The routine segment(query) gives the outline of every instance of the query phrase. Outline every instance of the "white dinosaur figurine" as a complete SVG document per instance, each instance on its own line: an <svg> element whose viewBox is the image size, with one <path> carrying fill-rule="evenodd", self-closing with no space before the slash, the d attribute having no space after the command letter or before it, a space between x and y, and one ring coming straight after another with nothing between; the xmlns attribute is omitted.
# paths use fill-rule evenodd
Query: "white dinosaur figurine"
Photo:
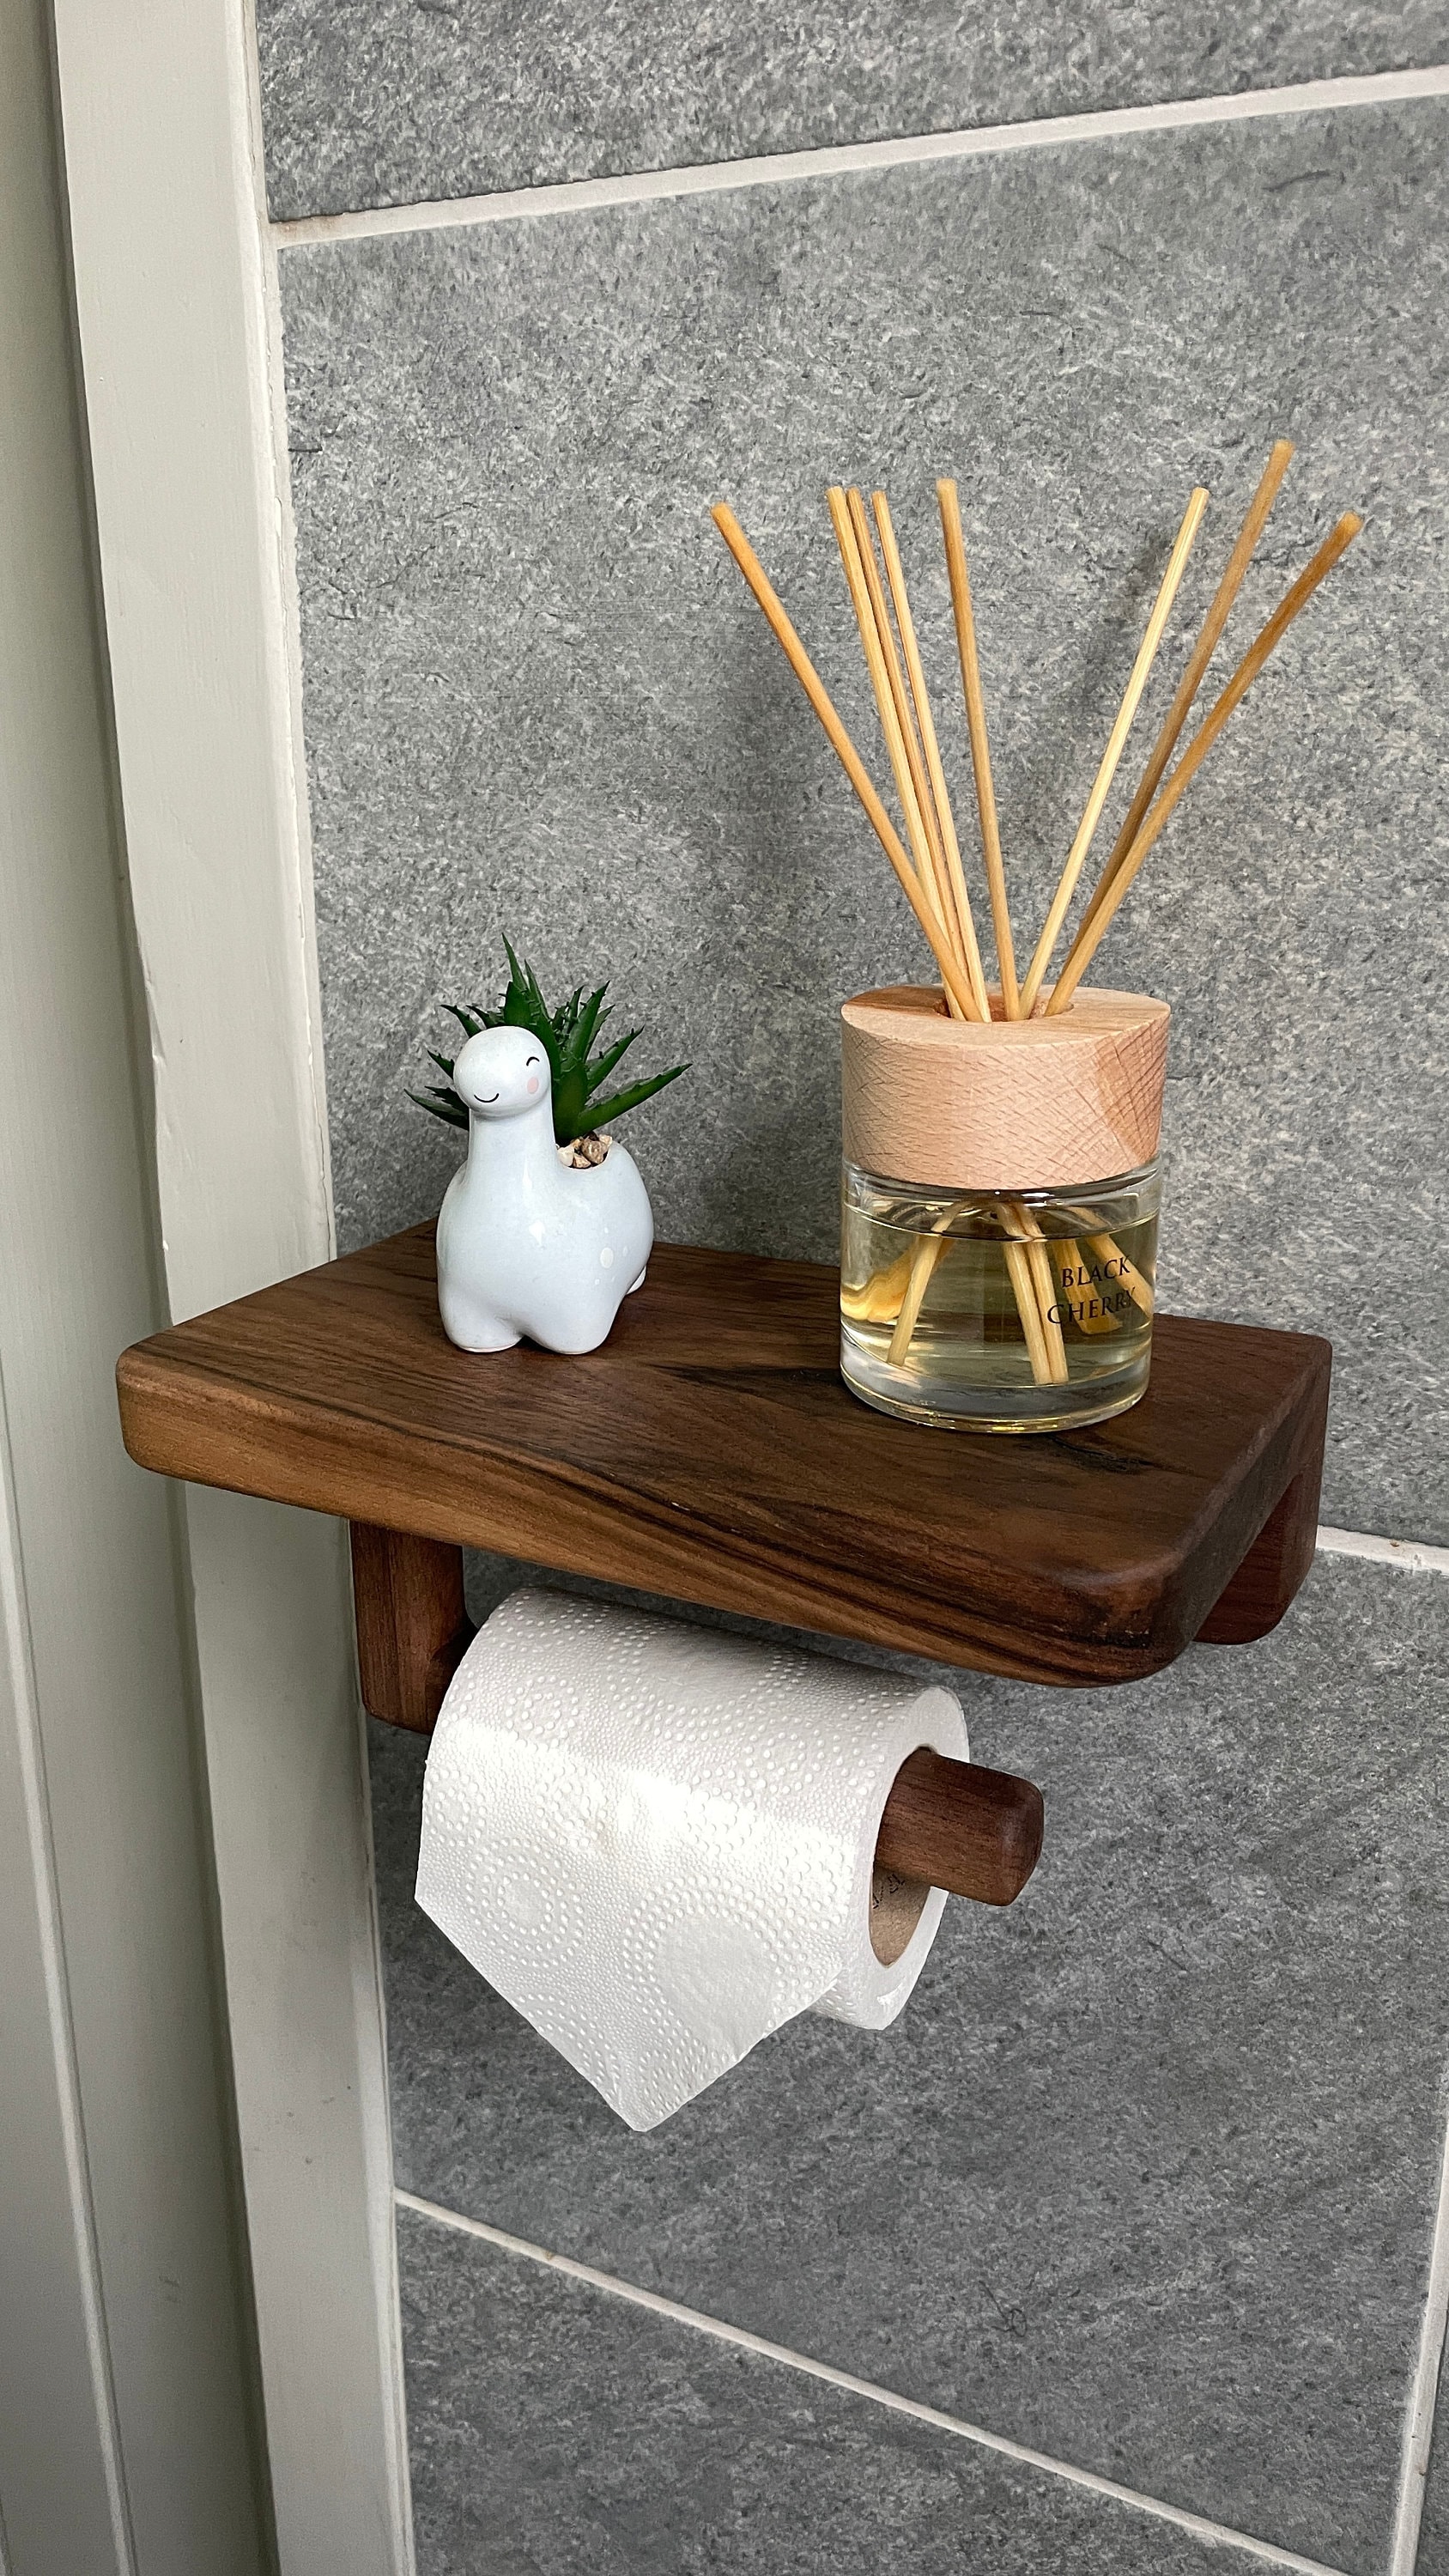
<svg viewBox="0 0 1449 2576"><path fill-rule="evenodd" d="M613 1140L601 1164L572 1169L560 1161L553 1130L550 1064L542 1043L527 1029L499 1025L470 1036L455 1061L451 1082L470 1112L468 1158L448 1186L437 1225L438 1294L443 1327L456 1346L478 1352L508 1349L525 1334L550 1350L576 1354L594 1350L607 1339L624 1295L641 1285L653 1240L653 1217L644 1184L632 1157Z"/></svg>

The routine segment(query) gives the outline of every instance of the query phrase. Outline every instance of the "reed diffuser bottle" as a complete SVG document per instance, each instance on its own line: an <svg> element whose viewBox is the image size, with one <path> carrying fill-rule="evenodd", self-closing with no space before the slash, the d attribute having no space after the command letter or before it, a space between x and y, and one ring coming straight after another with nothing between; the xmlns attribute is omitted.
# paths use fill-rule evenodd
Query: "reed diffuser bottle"
<svg viewBox="0 0 1449 2576"><path fill-rule="evenodd" d="M1060 1017L984 1023L950 1019L938 992L898 986L859 996L843 1005L844 1153L841 1285L841 1370L852 1392L879 1409L923 1424L995 1432L1047 1432L1096 1422L1128 1408L1145 1389L1150 1360L1159 1186L1157 1162L1169 1015L1165 1003L1094 989Z"/></svg>
<svg viewBox="0 0 1449 2576"><path fill-rule="evenodd" d="M904 828L904 840L732 510L716 504L713 517L842 764L924 935L941 978L939 988L892 987L844 1004L844 1186L840 1363L847 1386L867 1403L921 1424L1002 1432L1051 1432L1125 1411L1147 1388L1154 1296L1160 1127L1169 1012L1162 1002L1082 985L1093 956L1190 782L1285 632L1360 531L1360 516L1346 511L1288 588L1183 751L1177 748L1294 452L1283 439L1274 444L1111 850L1056 972L1053 961L1210 499L1204 486L1191 491L1076 831L1025 972L1018 980L957 484L942 477L937 492L999 986L989 989L888 497L832 485L826 496Z"/></svg>

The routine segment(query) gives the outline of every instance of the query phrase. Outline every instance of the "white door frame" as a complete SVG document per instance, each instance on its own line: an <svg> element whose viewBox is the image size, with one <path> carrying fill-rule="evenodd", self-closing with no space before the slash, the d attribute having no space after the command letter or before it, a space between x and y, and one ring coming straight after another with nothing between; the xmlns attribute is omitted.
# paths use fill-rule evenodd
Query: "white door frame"
<svg viewBox="0 0 1449 2576"><path fill-rule="evenodd" d="M177 1320L329 1257L331 1229L275 273L261 178L255 39L245 0L54 0L78 312L130 877L151 1027L158 1181L169 1308ZM344 1534L335 1522L194 1488L186 1512L239 2130L282 2576L404 2576L412 2568L381 1990Z"/></svg>

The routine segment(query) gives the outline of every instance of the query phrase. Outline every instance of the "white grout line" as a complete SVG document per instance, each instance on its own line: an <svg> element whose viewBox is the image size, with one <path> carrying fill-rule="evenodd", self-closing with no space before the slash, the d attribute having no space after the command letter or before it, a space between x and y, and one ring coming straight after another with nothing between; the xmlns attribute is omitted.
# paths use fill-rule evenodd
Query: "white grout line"
<svg viewBox="0 0 1449 2576"><path fill-rule="evenodd" d="M1449 1574L1449 1548L1418 1541L1391 1539L1329 1527L1319 1526L1315 1545L1320 1552L1393 1565L1405 1571L1419 1573Z"/></svg>
<svg viewBox="0 0 1449 2576"><path fill-rule="evenodd" d="M1434 2424L1437 2388L1449 2317L1449 2140L1446 2136L1427 2293L1417 2362L1405 2426L1399 2493L1388 2576L1414 2576Z"/></svg>
<svg viewBox="0 0 1449 2576"><path fill-rule="evenodd" d="M1213 2546L1231 2545L1272 2566L1297 2572L1297 2576L1340 2576L1342 2572L1059 2460L660 2295L397 2188L396 2204L434 2223L483 2242L724 2343L809 2376L1026 2466L1165 2522Z"/></svg>
<svg viewBox="0 0 1449 2576"><path fill-rule="evenodd" d="M1449 2136L1446 2132L1427 2291L1415 2371L1405 2423L1399 2490L1388 2576L1414 2576L1434 2425L1438 2381L1449 2322ZM1316 1542L1319 1552L1389 1565L1411 1573L1449 1574L1449 1549L1423 1542L1390 1539L1320 1525Z"/></svg>
<svg viewBox="0 0 1449 2576"><path fill-rule="evenodd" d="M1449 64L1413 70L1339 78L1180 102L1101 111L551 185L445 200L298 218L271 227L279 248L558 215L942 161L966 159L1185 128L1397 103L1449 94Z"/></svg>

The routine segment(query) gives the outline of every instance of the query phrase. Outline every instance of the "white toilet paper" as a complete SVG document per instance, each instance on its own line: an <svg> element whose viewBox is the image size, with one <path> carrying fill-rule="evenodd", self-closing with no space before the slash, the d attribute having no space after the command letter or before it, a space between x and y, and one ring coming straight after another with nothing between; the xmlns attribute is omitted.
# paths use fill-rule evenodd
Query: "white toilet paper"
<svg viewBox="0 0 1449 2576"><path fill-rule="evenodd" d="M560 1594L522 1590L491 1616L463 1659L445 1700L427 1763L417 1900L457 1947L635 2129L651 2129L737 2062L761 2039L807 2007L878 2030L903 2009L934 1939L946 1899L872 1878L879 1819L898 1768L920 1745L968 1759L965 1720L949 1692L885 1673Z"/></svg>

